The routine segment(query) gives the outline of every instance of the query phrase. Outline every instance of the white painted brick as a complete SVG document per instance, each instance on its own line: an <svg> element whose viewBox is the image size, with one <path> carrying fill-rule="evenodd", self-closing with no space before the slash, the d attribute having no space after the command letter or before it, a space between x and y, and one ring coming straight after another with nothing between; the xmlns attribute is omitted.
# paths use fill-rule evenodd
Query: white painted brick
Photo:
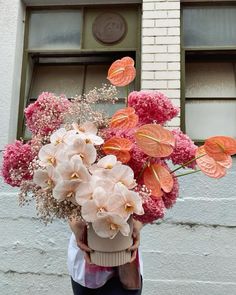
<svg viewBox="0 0 236 295"><path fill-rule="evenodd" d="M163 11L158 11L152 10L154 11L143 11L143 19L152 19L167 18L167 11L161 10Z"/></svg>
<svg viewBox="0 0 236 295"><path fill-rule="evenodd" d="M168 28L168 35L171 36L179 36L180 34L180 28L176 28L178 27L174 28Z"/></svg>
<svg viewBox="0 0 236 295"><path fill-rule="evenodd" d="M169 123L168 121L168 126L180 126L180 118L178 117L173 118Z"/></svg>
<svg viewBox="0 0 236 295"><path fill-rule="evenodd" d="M180 53L180 45L168 45L168 52L173 53L173 52L176 53Z"/></svg>
<svg viewBox="0 0 236 295"><path fill-rule="evenodd" d="M156 36L156 40L155 43L158 44L180 44L180 37L171 37L167 36L169 37L158 36L157 38Z"/></svg>
<svg viewBox="0 0 236 295"><path fill-rule="evenodd" d="M145 11L154 10L155 8L155 3L151 2L144 2L143 5L143 10Z"/></svg>
<svg viewBox="0 0 236 295"><path fill-rule="evenodd" d="M166 97L167 95L169 98L173 98L177 99L178 98L179 100L180 96L180 93L181 95L180 90L175 90L167 89L169 90L165 90Z"/></svg>
<svg viewBox="0 0 236 295"><path fill-rule="evenodd" d="M155 60L158 61L180 61L180 54L165 54L157 53L159 54L155 54Z"/></svg>
<svg viewBox="0 0 236 295"><path fill-rule="evenodd" d="M181 85L180 80L170 80L172 81L168 81L168 89L179 89L180 87L180 83Z"/></svg>
<svg viewBox="0 0 236 295"><path fill-rule="evenodd" d="M173 80L180 79L180 71L162 71L164 72L155 73L155 78L158 79L169 80Z"/></svg>
<svg viewBox="0 0 236 295"><path fill-rule="evenodd" d="M142 52L145 53L154 53L161 52L159 53L167 52L167 46L165 45L155 45L153 46L143 46L142 48Z"/></svg>
<svg viewBox="0 0 236 295"><path fill-rule="evenodd" d="M155 44L155 37L148 37L144 36L142 39L142 43L145 44Z"/></svg>
<svg viewBox="0 0 236 295"><path fill-rule="evenodd" d="M158 10L175 10L180 9L180 1L175 1L177 2L170 2L156 3L156 7L154 7Z"/></svg>
<svg viewBox="0 0 236 295"><path fill-rule="evenodd" d="M168 18L180 18L180 10L169 10L168 13Z"/></svg>
<svg viewBox="0 0 236 295"><path fill-rule="evenodd" d="M171 62L169 63L168 64L168 70L180 70L180 62Z"/></svg>
<svg viewBox="0 0 236 295"><path fill-rule="evenodd" d="M166 36L167 34L167 28L143 28L143 36Z"/></svg>
<svg viewBox="0 0 236 295"><path fill-rule="evenodd" d="M180 25L180 19L157 19L155 22L156 27L179 27Z"/></svg>
<svg viewBox="0 0 236 295"><path fill-rule="evenodd" d="M150 71L155 70L160 71L168 69L167 68L167 63L160 63L162 62L158 63L157 62L155 63L142 63L142 70L152 70Z"/></svg>
<svg viewBox="0 0 236 295"><path fill-rule="evenodd" d="M167 81L160 81L156 80L152 81L144 81L146 80L142 81L142 88L147 89L155 89L166 88L167 86Z"/></svg>
<svg viewBox="0 0 236 295"><path fill-rule="evenodd" d="M155 72L153 71L142 71L141 75L143 80L154 80L155 78Z"/></svg>
<svg viewBox="0 0 236 295"><path fill-rule="evenodd" d="M147 19L143 20L143 24L142 22L143 28L151 27L155 27L155 20Z"/></svg>
<svg viewBox="0 0 236 295"><path fill-rule="evenodd" d="M155 60L155 55L153 54L149 54L143 53L142 56L142 58L141 58L143 62L150 62Z"/></svg>

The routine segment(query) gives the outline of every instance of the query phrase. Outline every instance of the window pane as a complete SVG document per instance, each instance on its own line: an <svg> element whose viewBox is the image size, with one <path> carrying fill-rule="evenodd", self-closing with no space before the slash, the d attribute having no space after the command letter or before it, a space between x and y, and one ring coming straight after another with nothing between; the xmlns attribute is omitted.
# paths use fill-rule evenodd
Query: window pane
<svg viewBox="0 0 236 295"><path fill-rule="evenodd" d="M35 77L33 81L32 90L30 96L35 99L42 91L52 92L58 95L65 94L68 98L73 97L82 93L83 82L84 66L80 65L38 65L35 72Z"/></svg>
<svg viewBox="0 0 236 295"><path fill-rule="evenodd" d="M235 23L236 17L236 6L219 6L217 7L188 7L183 9L183 19L184 41L184 46L225 46L236 45L236 27Z"/></svg>
<svg viewBox="0 0 236 295"><path fill-rule="evenodd" d="M71 10L48 11L42 10L44 11L32 11L30 15L29 26L29 41L28 48L31 49L74 49L80 47L81 31L81 12L78 10L69 11Z"/></svg>
<svg viewBox="0 0 236 295"><path fill-rule="evenodd" d="M192 62L186 64L186 98L209 97L217 98L236 97L236 74L235 76L236 68L236 64L223 62L219 63L214 62L212 63L197 63Z"/></svg>
<svg viewBox="0 0 236 295"><path fill-rule="evenodd" d="M186 102L186 131L189 136L193 139L205 139L210 136L216 135L220 135L231 136L236 137L236 101L232 100L223 101L217 100L191 100Z"/></svg>
<svg viewBox="0 0 236 295"><path fill-rule="evenodd" d="M114 104L102 103L96 104L95 109L97 110L101 110L103 111L111 117L117 110L125 107L125 101L123 100L124 101L119 101Z"/></svg>

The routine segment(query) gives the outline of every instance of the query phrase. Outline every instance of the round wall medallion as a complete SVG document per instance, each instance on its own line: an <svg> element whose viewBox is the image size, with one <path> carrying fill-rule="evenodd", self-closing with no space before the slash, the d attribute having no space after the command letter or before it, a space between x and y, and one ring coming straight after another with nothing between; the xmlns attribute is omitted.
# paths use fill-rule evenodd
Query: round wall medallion
<svg viewBox="0 0 236 295"><path fill-rule="evenodd" d="M124 19L120 14L112 12L108 12L110 13L103 13L98 16L94 21L92 29L94 37L99 41L105 44L111 44L119 42L125 36L127 28L126 23Z"/></svg>

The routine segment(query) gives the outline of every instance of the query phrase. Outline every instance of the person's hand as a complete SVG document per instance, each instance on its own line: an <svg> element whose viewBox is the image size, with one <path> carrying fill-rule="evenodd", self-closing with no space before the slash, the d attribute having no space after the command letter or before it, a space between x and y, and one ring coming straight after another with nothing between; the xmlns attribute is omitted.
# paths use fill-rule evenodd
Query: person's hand
<svg viewBox="0 0 236 295"><path fill-rule="evenodd" d="M84 253L84 256L87 263L91 264L90 254L93 250L87 246L87 228L86 224L82 221L74 218L70 218L69 220L69 224L71 229L75 236L77 245Z"/></svg>
<svg viewBox="0 0 236 295"><path fill-rule="evenodd" d="M140 232L143 226L144 225L140 222L136 220L133 220L133 231L132 236L133 240L133 244L129 249L128 247L128 251L131 251L132 254L130 262L131 263L136 259L137 251L140 244Z"/></svg>

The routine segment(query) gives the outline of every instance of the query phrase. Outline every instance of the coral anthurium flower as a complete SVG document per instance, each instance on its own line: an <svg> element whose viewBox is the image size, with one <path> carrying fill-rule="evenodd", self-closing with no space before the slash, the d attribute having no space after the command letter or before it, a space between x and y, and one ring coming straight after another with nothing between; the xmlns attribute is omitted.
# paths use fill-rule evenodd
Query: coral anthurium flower
<svg viewBox="0 0 236 295"><path fill-rule="evenodd" d="M111 154L116 156L118 158L116 159L120 161L123 163L127 163L130 159L131 156L130 155L129 151L131 150L132 146L132 142L126 138L112 137L112 138L108 140L103 144L102 149L103 151L106 155Z"/></svg>
<svg viewBox="0 0 236 295"><path fill-rule="evenodd" d="M226 136L215 136L207 139L204 144L205 151L209 156L213 158L217 161L227 160L228 156L230 155L236 154L236 141L234 138Z"/></svg>
<svg viewBox="0 0 236 295"><path fill-rule="evenodd" d="M125 86L129 84L134 80L136 75L136 71L134 65L134 61L132 58L128 57L124 57L124 58L117 60L113 62L108 71L108 75L107 79L115 86Z"/></svg>
<svg viewBox="0 0 236 295"><path fill-rule="evenodd" d="M232 165L232 158L228 155L226 159L221 161L217 161L206 153L204 146L198 147L196 153L196 161L198 166L203 173L210 177L215 178L220 178L226 175L226 168L230 168Z"/></svg>
<svg viewBox="0 0 236 295"><path fill-rule="evenodd" d="M135 113L135 109L131 107L126 107L128 108L121 109L116 112L112 117L110 123L110 127L113 128L119 128L126 129L133 128L137 125L138 121L138 117Z"/></svg>
<svg viewBox="0 0 236 295"><path fill-rule="evenodd" d="M144 171L143 175L144 183L145 184L147 188L151 190L152 196L156 197L160 197L163 195L163 191L167 193L168 193L172 190L174 183L173 178L169 171L164 167L160 164L155 163L147 166Z"/></svg>
<svg viewBox="0 0 236 295"><path fill-rule="evenodd" d="M109 212L105 212L100 214L100 216L96 221L92 223L92 225L95 231L100 237L113 239L117 234L120 231L124 236L128 236L130 231L130 228L128 223L119 215L115 213Z"/></svg>
<svg viewBox="0 0 236 295"><path fill-rule="evenodd" d="M141 148L143 152L150 156L155 157L165 157L170 155L173 151L173 149L175 145L175 141L174 136L171 132L160 125L156 124L147 124L142 126L135 132L135 136L137 143L137 145Z"/></svg>

